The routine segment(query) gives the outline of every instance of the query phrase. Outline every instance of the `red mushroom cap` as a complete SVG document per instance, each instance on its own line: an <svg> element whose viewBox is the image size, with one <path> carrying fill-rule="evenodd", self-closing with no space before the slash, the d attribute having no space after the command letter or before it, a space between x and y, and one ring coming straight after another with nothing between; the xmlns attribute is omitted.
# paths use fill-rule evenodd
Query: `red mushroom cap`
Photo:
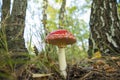
<svg viewBox="0 0 120 80"><path fill-rule="evenodd" d="M57 45L59 47L64 47L69 44L72 44L76 42L76 39L71 33L64 29L62 29L54 31L47 35L46 40L45 38L46 43L53 44L53 45Z"/></svg>

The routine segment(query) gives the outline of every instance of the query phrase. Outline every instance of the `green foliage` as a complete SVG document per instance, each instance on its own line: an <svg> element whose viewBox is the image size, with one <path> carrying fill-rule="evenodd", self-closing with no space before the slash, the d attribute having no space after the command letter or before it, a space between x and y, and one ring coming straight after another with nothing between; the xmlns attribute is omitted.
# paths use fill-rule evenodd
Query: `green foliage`
<svg viewBox="0 0 120 80"><path fill-rule="evenodd" d="M58 10L54 8L50 5L48 5L47 9L48 19L53 20L57 19L56 18L56 17Z"/></svg>
<svg viewBox="0 0 120 80"><path fill-rule="evenodd" d="M71 46L68 46L66 49L66 54L67 62L72 65L80 61L81 60L86 58L87 56L87 52L85 50L84 51L82 47L80 47L75 44ZM72 63L71 64L71 62L72 62Z"/></svg>
<svg viewBox="0 0 120 80"><path fill-rule="evenodd" d="M63 0L55 0L56 3L62 3Z"/></svg>
<svg viewBox="0 0 120 80"><path fill-rule="evenodd" d="M1 22L0 29L0 79L4 77L11 79L10 75L10 71L14 70L13 69L13 66L11 62L12 61L9 54L8 49L6 36L5 29L6 29L5 26L6 24L5 23L1 21L0 24Z"/></svg>
<svg viewBox="0 0 120 80"><path fill-rule="evenodd" d="M57 29L56 21L57 19L58 10L54 8L49 4L48 5L47 12L48 16L47 23L47 28L49 31L53 31L53 30Z"/></svg>
<svg viewBox="0 0 120 80"><path fill-rule="evenodd" d="M120 19L120 2L118 5L118 13Z"/></svg>
<svg viewBox="0 0 120 80"><path fill-rule="evenodd" d="M71 7L70 8L68 7L67 9L69 13L70 14L74 13L75 10L77 10L77 7L75 6Z"/></svg>
<svg viewBox="0 0 120 80"><path fill-rule="evenodd" d="M0 80L14 80L15 79L15 75L12 75L15 73L16 65L18 64L22 64L26 63L26 61L21 59L22 58L17 59L19 58L14 59L13 56L12 58L13 52L9 50L8 52L8 49L7 42L5 30L5 26L3 26L7 24L2 23L2 27L0 29ZM26 56L28 56L27 54Z"/></svg>
<svg viewBox="0 0 120 80"><path fill-rule="evenodd" d="M35 55L34 45L32 43L32 36L31 34L30 41L27 42L27 46L29 46L27 48L30 55Z"/></svg>

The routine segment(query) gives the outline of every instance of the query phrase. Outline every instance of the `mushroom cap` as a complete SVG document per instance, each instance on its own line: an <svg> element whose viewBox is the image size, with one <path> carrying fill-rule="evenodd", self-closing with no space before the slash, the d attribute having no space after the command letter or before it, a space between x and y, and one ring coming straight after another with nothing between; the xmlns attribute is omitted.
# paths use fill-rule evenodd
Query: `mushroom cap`
<svg viewBox="0 0 120 80"><path fill-rule="evenodd" d="M76 42L76 38L72 35L73 34L68 31L64 29L60 29L55 31L54 31L47 35L45 40L47 44L48 42L50 44L57 45L59 47L64 47L69 44L72 44Z"/></svg>

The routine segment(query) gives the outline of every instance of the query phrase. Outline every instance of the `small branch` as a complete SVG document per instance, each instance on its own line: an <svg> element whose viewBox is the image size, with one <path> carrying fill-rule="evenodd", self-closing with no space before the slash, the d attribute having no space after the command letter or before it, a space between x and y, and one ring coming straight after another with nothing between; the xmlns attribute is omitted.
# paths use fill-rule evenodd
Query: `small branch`
<svg viewBox="0 0 120 80"><path fill-rule="evenodd" d="M83 80L90 75L92 75L90 74L94 72L92 71L91 71L88 73L79 80Z"/></svg>
<svg viewBox="0 0 120 80"><path fill-rule="evenodd" d="M45 32L46 36L47 35L48 31L46 27L47 21L47 12L46 12L48 5L48 0L43 0L43 12L42 10L43 17L42 21Z"/></svg>
<svg viewBox="0 0 120 80"><path fill-rule="evenodd" d="M66 3L66 0L63 0L60 10L59 15L59 29L60 29L64 28L62 27L64 24L64 15Z"/></svg>
<svg viewBox="0 0 120 80"><path fill-rule="evenodd" d="M32 74L32 77L35 78L40 77L38 78L42 77L45 77L50 76L54 73L44 74L39 74L35 73L37 74Z"/></svg>

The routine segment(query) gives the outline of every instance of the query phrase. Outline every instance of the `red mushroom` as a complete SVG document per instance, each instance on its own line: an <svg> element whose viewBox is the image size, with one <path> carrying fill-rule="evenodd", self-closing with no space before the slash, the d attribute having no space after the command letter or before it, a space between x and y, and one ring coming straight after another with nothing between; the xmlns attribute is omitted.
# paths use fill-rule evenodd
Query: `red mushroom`
<svg viewBox="0 0 120 80"><path fill-rule="evenodd" d="M52 44L58 46L59 50L58 57L60 69L62 75L66 78L67 75L66 70L67 65L66 62L65 53L65 49L66 45L72 44L76 42L76 40L74 36L68 31L64 29L62 29L54 31L47 35L46 40L45 38L46 42L47 43Z"/></svg>

